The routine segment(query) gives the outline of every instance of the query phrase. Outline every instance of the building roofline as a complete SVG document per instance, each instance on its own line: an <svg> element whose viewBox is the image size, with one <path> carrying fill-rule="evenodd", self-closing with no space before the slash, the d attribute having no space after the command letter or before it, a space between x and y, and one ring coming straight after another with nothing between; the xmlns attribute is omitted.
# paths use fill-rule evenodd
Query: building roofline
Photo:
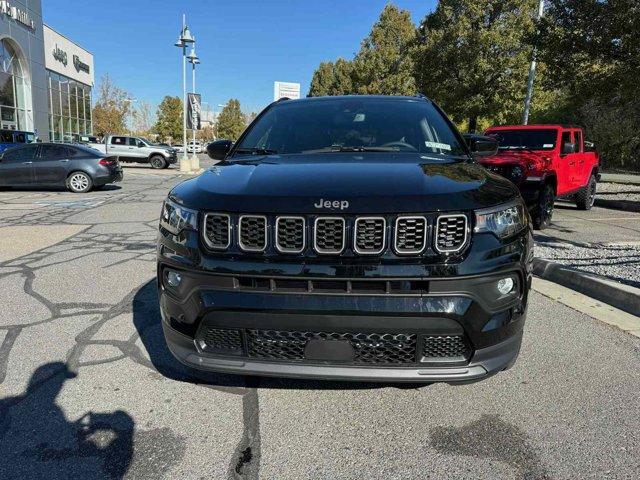
<svg viewBox="0 0 640 480"><path fill-rule="evenodd" d="M89 54L93 57L93 52L90 51L85 48L81 45L76 42L52 27L46 23L43 22L43 25L73 44L79 48L83 50Z"/></svg>

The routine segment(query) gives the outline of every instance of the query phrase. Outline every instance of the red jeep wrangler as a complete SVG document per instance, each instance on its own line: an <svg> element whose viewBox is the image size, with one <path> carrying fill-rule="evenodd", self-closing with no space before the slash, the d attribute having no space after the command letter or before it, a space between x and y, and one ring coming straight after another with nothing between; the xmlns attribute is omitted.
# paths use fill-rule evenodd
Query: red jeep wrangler
<svg viewBox="0 0 640 480"><path fill-rule="evenodd" d="M497 154L478 158L479 162L491 171L495 172L509 179L519 187L522 196L530 208L535 229L543 229L550 225L553 212L554 202L557 197L571 198L580 210L588 210L593 206L599 174L599 157L592 144L584 141L583 130L579 127L555 125L515 125L489 128L484 134L498 139L498 149Z"/></svg>

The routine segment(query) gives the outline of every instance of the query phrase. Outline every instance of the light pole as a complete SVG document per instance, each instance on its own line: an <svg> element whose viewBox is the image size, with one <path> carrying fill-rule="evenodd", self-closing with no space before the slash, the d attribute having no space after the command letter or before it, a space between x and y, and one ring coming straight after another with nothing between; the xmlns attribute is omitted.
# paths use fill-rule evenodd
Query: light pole
<svg viewBox="0 0 640 480"><path fill-rule="evenodd" d="M130 122L128 126L129 134L132 135L133 134L132 129L132 124L135 118L135 111L133 110L133 106L132 104L138 101L136 98L124 98L123 102L128 104L128 115L126 115L132 117L130 118L131 124Z"/></svg>
<svg viewBox="0 0 640 480"><path fill-rule="evenodd" d="M527 91L525 101L523 119L522 124L527 125L528 123L530 109L530 105L532 97L536 66L536 46L534 45L527 84ZM537 13L536 21L540 20L544 12L545 0L539 0L538 12Z"/></svg>
<svg viewBox="0 0 640 480"><path fill-rule="evenodd" d="M196 90L196 82L195 77L196 65L200 63L200 61L195 52L195 43L194 43L191 51L187 58L192 65L192 91L195 96ZM191 159L191 168L196 171L199 170L199 159L196 152L196 129L195 118L192 118L193 148L193 155Z"/></svg>
<svg viewBox="0 0 640 480"><path fill-rule="evenodd" d="M183 156L180 163L180 171L191 171L187 154L186 118L186 105L187 101L186 96L186 49L189 44L193 44L195 41L188 28L186 25L186 17L184 13L182 27L178 40L174 45L182 49L183 95Z"/></svg>

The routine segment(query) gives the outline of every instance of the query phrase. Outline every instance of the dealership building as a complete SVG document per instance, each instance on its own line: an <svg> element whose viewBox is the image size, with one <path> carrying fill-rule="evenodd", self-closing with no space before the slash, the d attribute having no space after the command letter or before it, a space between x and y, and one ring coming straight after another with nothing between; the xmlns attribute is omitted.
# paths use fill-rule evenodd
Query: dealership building
<svg viewBox="0 0 640 480"><path fill-rule="evenodd" d="M91 53L43 23L41 0L0 0L0 129L5 130L16 130L34 132L42 141L76 141L79 135L92 133L91 98L94 81L93 57Z"/></svg>

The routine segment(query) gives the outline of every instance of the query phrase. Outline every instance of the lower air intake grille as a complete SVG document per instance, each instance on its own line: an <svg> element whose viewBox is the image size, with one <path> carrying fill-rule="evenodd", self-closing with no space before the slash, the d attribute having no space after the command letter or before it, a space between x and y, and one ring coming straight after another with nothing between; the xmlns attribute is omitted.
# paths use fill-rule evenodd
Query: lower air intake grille
<svg viewBox="0 0 640 480"><path fill-rule="evenodd" d="M376 254L380 253L384 250L385 244L386 223L384 218L378 217L364 217L356 219L355 228L354 250L360 254Z"/></svg>
<svg viewBox="0 0 640 480"><path fill-rule="evenodd" d="M350 342L355 352L354 364L412 364L416 363L416 354L417 334L365 333L308 332L298 331L256 330L246 330L249 357L272 360L299 361L305 361L304 351L307 341L313 339L325 339L346 340Z"/></svg>
<svg viewBox="0 0 640 480"><path fill-rule="evenodd" d="M209 248L218 249L224 249L228 247L230 243L230 219L228 215L211 213L205 215L204 227L205 233L204 238L206 243Z"/></svg>
<svg viewBox="0 0 640 480"><path fill-rule="evenodd" d="M201 349L212 352L218 352L228 354L242 355L243 349L241 334L239 330L233 329L222 329L207 327L203 329L203 330L199 338Z"/></svg>
<svg viewBox="0 0 640 480"><path fill-rule="evenodd" d="M317 252L323 254L337 254L341 253L345 246L345 220L342 218L324 217L316 218L314 232L314 247Z"/></svg>
<svg viewBox="0 0 640 480"><path fill-rule="evenodd" d="M471 352L471 348L466 341L464 336L460 335L441 335L437 336L425 336L423 340L422 357L422 361L429 361L430 359L463 360L468 359Z"/></svg>
<svg viewBox="0 0 640 480"><path fill-rule="evenodd" d="M303 251L305 247L305 221L303 217L279 217L276 222L276 246L279 251L285 253L299 253Z"/></svg>
<svg viewBox="0 0 640 480"><path fill-rule="evenodd" d="M266 217L260 216L250 216L246 215L239 218L239 245L242 250L249 251L262 251L266 248L267 238L266 226L267 222Z"/></svg>
<svg viewBox="0 0 640 480"><path fill-rule="evenodd" d="M395 251L401 254L414 254L422 252L426 246L426 219L423 217L398 217L396 222L395 239Z"/></svg>
<svg viewBox="0 0 640 480"><path fill-rule="evenodd" d="M459 215L445 215L438 217L437 222L435 248L438 252L445 253L451 253L459 251L465 246L467 233L467 217L461 214Z"/></svg>

